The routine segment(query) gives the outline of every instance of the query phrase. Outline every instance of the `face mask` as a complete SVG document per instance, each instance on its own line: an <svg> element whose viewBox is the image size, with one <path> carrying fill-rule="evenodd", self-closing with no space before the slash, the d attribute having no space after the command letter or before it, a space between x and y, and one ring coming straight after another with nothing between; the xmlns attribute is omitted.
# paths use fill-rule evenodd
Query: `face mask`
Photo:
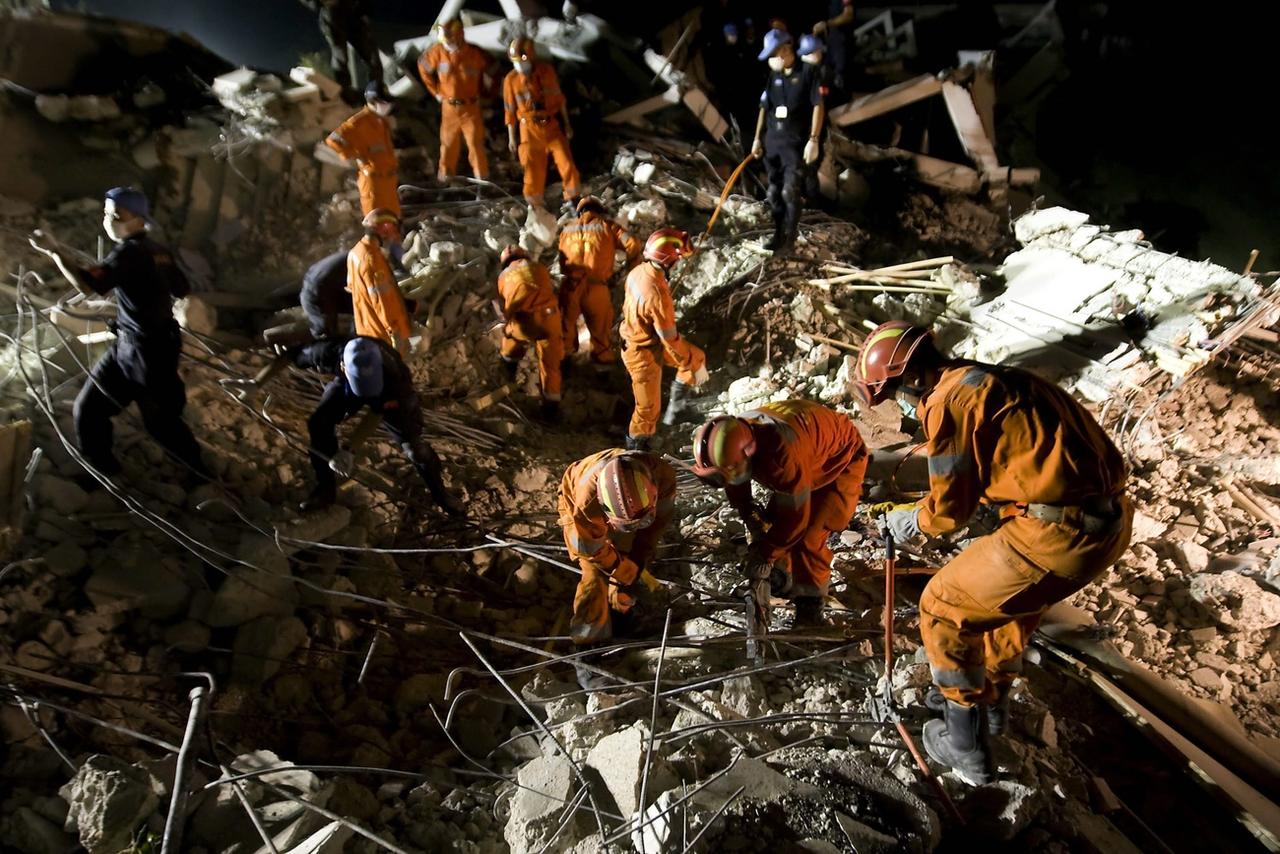
<svg viewBox="0 0 1280 854"><path fill-rule="evenodd" d="M116 242L120 242L128 236L127 231L122 227L121 223L110 215L105 215L103 221L103 228L110 239Z"/></svg>
<svg viewBox="0 0 1280 854"><path fill-rule="evenodd" d="M458 44L455 42L444 41L443 43L445 48L448 52L456 52L458 48Z"/></svg>
<svg viewBox="0 0 1280 854"><path fill-rule="evenodd" d="M392 113L393 106L390 102L376 101L369 104L374 113L382 117L387 117Z"/></svg>
<svg viewBox="0 0 1280 854"><path fill-rule="evenodd" d="M725 43L731 46L738 44L738 36L734 35L732 36L725 36Z"/></svg>
<svg viewBox="0 0 1280 854"><path fill-rule="evenodd" d="M822 60L821 54L816 53L812 53L802 57L801 59L804 63L816 66L821 64Z"/></svg>
<svg viewBox="0 0 1280 854"><path fill-rule="evenodd" d="M516 61L514 65L515 70L521 74L526 75L530 73L532 67L532 63L525 61Z"/></svg>
<svg viewBox="0 0 1280 854"><path fill-rule="evenodd" d="M767 63L770 69L774 71L783 71L785 68L785 61L780 57L775 56L768 58Z"/></svg>

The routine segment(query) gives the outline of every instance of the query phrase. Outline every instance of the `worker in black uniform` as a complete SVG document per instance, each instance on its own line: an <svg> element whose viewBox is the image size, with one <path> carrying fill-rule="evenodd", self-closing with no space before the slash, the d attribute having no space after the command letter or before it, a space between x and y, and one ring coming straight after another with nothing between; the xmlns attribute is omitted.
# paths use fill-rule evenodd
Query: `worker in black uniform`
<svg viewBox="0 0 1280 854"><path fill-rule="evenodd" d="M752 153L755 158L764 158L769 180L768 198L774 218L774 233L764 248L776 251L789 247L797 236L807 164L816 163L819 154L818 141L825 117L818 72L811 66L798 62L791 35L775 27L767 33L759 59L768 62L770 71L762 94Z"/></svg>
<svg viewBox="0 0 1280 854"><path fill-rule="evenodd" d="M393 348L376 338L360 336L345 342L334 338L302 347L295 361L298 366L337 374L325 388L318 405L308 421L311 463L318 483L300 508L305 512L327 507L336 500L337 476L348 477L353 473L355 453L381 422L413 463L436 503L450 515L461 516L466 512L460 500L444 486L441 461L432 446L423 437L422 411L409 369ZM340 450L336 431L339 424L366 406L370 411Z"/></svg>
<svg viewBox="0 0 1280 854"><path fill-rule="evenodd" d="M72 250L39 231L32 233L31 246L54 260L66 280L85 296L116 294L118 316L109 324L117 337L109 350L97 361L75 402L73 412L78 445L86 460L103 475L115 475L122 469L113 452L112 418L131 403L137 402L146 430L187 468L190 477L209 477L197 443L182 417L186 402L185 386L177 371L182 339L172 309L173 299L188 296L191 287L168 248L148 237L149 205L146 195L130 187L116 187L105 194L103 228L117 245L101 263L82 265Z"/></svg>
<svg viewBox="0 0 1280 854"><path fill-rule="evenodd" d="M300 0L303 6L314 12L318 11L321 32L330 48L334 80L341 85L348 100L354 95L348 59L348 44L369 67L370 79L381 84L384 78L382 64L369 26L367 0Z"/></svg>
<svg viewBox="0 0 1280 854"><path fill-rule="evenodd" d="M352 297L347 288L347 266L348 252L343 250L327 256L311 266L304 276L300 294L300 303L307 317L313 339L331 338L338 335L338 314L353 314Z"/></svg>
<svg viewBox="0 0 1280 854"><path fill-rule="evenodd" d="M853 41L854 5L852 0L827 0L827 17L815 23L812 29L814 35L824 38L827 48L827 59L833 71L833 88L842 94L846 91L847 76L849 71L849 46Z"/></svg>
<svg viewBox="0 0 1280 854"><path fill-rule="evenodd" d="M835 85L836 72L828 57L824 41L818 35L806 34L799 39L798 54L802 63L814 69L818 76L820 93L825 105L832 95ZM827 200L821 195L819 183L819 171L824 161L828 131L825 126L819 135L817 160L810 164L806 164L804 196L807 204L825 209L829 206Z"/></svg>

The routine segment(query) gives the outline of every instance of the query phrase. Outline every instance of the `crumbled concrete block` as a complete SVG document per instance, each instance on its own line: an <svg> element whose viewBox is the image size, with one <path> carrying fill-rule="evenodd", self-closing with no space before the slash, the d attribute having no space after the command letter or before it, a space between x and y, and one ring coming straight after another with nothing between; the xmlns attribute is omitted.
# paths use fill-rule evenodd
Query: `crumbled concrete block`
<svg viewBox="0 0 1280 854"><path fill-rule="evenodd" d="M572 766L563 755L542 756L521 767L517 775L520 788L512 799L509 816L504 832L504 836L513 854L528 854L544 848L557 828L564 804L572 795L575 778Z"/></svg>
<svg viewBox="0 0 1280 854"><path fill-rule="evenodd" d="M78 834L80 842L91 854L112 854L131 849L134 831L156 808L159 803L152 776L139 768L108 755L93 755L88 758L70 781L58 791L69 806L65 829Z"/></svg>

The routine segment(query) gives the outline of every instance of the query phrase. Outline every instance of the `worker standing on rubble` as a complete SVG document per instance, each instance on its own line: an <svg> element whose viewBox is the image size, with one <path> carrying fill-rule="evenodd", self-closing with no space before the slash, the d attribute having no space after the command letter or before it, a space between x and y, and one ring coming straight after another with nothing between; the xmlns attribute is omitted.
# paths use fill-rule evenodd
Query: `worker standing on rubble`
<svg viewBox="0 0 1280 854"><path fill-rule="evenodd" d="M825 44L820 37L810 34L805 34L800 38L798 52L802 63L814 69L818 76L819 84L819 91L825 106L834 91L834 68L827 60ZM825 125L818 136L818 156L812 163L806 163L804 195L807 202L817 207L826 207L826 201L820 191L819 172L824 163L828 132Z"/></svg>
<svg viewBox="0 0 1280 854"><path fill-rule="evenodd" d="M853 0L828 0L828 17L815 23L812 30L815 36L824 37L827 47L828 57L833 73L833 84L835 89L841 92L845 91L848 68L848 41L854 19L854 7Z"/></svg>
<svg viewBox="0 0 1280 854"><path fill-rule="evenodd" d="M318 11L321 31L330 49L334 80L344 88L344 97L356 95L351 91L352 81L348 56L348 45L365 62L369 70L371 80L381 84L384 78L382 66L376 45L371 33L367 11L367 0L300 0L303 6L313 12Z"/></svg>
<svg viewBox="0 0 1280 854"><path fill-rule="evenodd" d="M137 402L146 430L196 477L208 477L198 444L182 417L186 402L185 386L178 372L182 338L172 310L172 299L188 296L191 288L169 249L148 237L149 201L141 191L128 187L115 187L105 194L103 228L116 245L102 262L82 267L68 248L38 230L30 238L30 246L52 259L66 280L85 297L117 294L117 317L109 324L116 337L110 348L93 367L74 404L73 413L78 447L88 462L102 474L113 477L122 469L113 452L112 418L131 403Z"/></svg>
<svg viewBox="0 0 1280 854"><path fill-rule="evenodd" d="M569 144L573 134L566 101L561 91L557 75L551 65L537 60L533 41L525 36L512 41L507 54L514 67L504 78L503 95L509 150L518 156L524 174L523 193L528 205L543 208L548 156L554 158L563 183L563 194L566 201L574 201L579 193L580 178Z"/></svg>
<svg viewBox="0 0 1280 854"><path fill-rule="evenodd" d="M532 342L536 348L542 397L540 417L553 422L559 421L562 379L561 364L563 357L563 326L559 305L549 272L545 266L532 260L522 248L513 245L505 248L500 258L500 272L497 284L499 302L505 322L501 350L503 366L509 379L514 381L519 364Z"/></svg>
<svg viewBox="0 0 1280 854"><path fill-rule="evenodd" d="M424 440L422 411L410 370L396 352L379 339L359 336L348 341L331 339L304 346L296 358L297 366L337 374L325 387L317 407L308 420L310 443L309 455L317 483L309 497L299 507L304 513L330 506L336 500L337 476L349 478L355 470L355 455L380 424L385 427L423 479L434 501L451 516L465 515L464 505L443 483L441 461L430 443ZM340 448L336 430L339 424L366 406L370 411Z"/></svg>
<svg viewBox="0 0 1280 854"><path fill-rule="evenodd" d="M598 367L608 367L617 359L611 341L615 314L608 283L614 271L616 252L625 249L627 266L637 262L643 245L609 217L602 201L594 196L585 196L577 205L578 218L567 224L561 232L559 242L561 278L559 300L564 329L564 353L567 361L578 351L578 317L584 316L590 336L592 362Z"/></svg>
<svg viewBox="0 0 1280 854"><path fill-rule="evenodd" d="M629 621L640 583L673 516L676 479L673 467L653 453L612 449L593 454L570 465L562 478L558 503L559 519L569 554L583 572L575 593L570 633L576 644L597 643L626 633L624 627Z"/></svg>
<svg viewBox="0 0 1280 854"><path fill-rule="evenodd" d="M739 416L718 416L700 427L693 436L694 472L711 484L725 489L729 503L739 512L751 535L751 556L744 570L749 579L769 578L773 595L789 598L795 603L795 626L820 625L831 573L832 553L826 544L830 534L846 529L859 501L869 453L852 418L807 400L788 400L769 403ZM772 492L767 508L758 509L752 499L751 484L753 480Z"/></svg>
<svg viewBox="0 0 1280 854"><path fill-rule="evenodd" d="M463 138L466 142L469 161L474 178L487 181L489 172L486 151L484 122L479 100L482 90L490 88L490 59L484 51L468 43L461 20L453 18L438 24L438 41L421 55L417 66L422 83L441 106L440 149L437 177L440 183L445 183L455 175Z"/></svg>
<svg viewBox="0 0 1280 854"><path fill-rule="evenodd" d="M789 247L796 240L807 167L817 162L819 154L819 138L824 124L824 108L818 72L811 66L797 62L791 36L778 28L767 32L759 59L767 61L770 70L761 100L752 152L756 159L764 158L769 181L768 198L773 213L774 233L764 248L775 251Z"/></svg>
<svg viewBox="0 0 1280 854"><path fill-rule="evenodd" d="M688 232L674 228L661 228L649 235L643 250L644 262L635 266L627 276L620 334L623 339L623 362L631 378L634 401L634 408L625 442L628 449L649 450L662 410L662 371L664 364L676 367L677 373L664 423L670 425L677 423L690 409L691 389L701 385L708 377L704 352L680 336L676 327L675 311L668 278L674 265L695 252Z"/></svg>
<svg viewBox="0 0 1280 854"><path fill-rule="evenodd" d="M392 138L392 122L390 118L394 105L380 81L371 81L365 90L366 106L345 121L326 138L325 145L336 153L346 163L354 163L357 169L357 185L361 202L362 213L367 214L376 209L387 209L400 216L401 207L398 195L398 162Z"/></svg>
<svg viewBox="0 0 1280 854"><path fill-rule="evenodd" d="M411 332L408 307L395 279L390 262L392 249L400 243L400 221L397 213L384 209L374 209L361 221L366 233L347 255L346 281L352 298L355 330L357 334L381 339L390 345L404 358L409 354Z"/></svg>
<svg viewBox="0 0 1280 854"><path fill-rule="evenodd" d="M1121 455L1091 414L1059 387L1022 370L942 357L926 328L896 321L883 324L868 336L858 357L857 378L862 396L873 405L894 397L906 415L921 422L927 440L930 492L919 504L899 505L886 514L886 525L897 541L945 534L965 526L981 503L997 506L1002 522L995 532L975 540L928 582L919 603L921 632L935 684L945 699L943 720L926 722L923 737L929 755L975 786L992 780L987 734L1001 734L1007 727L1009 688L1021 669L1023 651L1048 606L1076 592L1103 573L1128 546L1133 509L1124 495L1126 472Z"/></svg>

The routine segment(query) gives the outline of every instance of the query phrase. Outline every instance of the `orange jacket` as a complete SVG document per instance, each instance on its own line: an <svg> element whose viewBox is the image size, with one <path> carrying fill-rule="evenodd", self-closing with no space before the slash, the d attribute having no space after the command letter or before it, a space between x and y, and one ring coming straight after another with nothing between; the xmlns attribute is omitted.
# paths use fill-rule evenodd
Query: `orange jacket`
<svg viewBox="0 0 1280 854"><path fill-rule="evenodd" d="M922 530L932 535L949 532L968 522L980 502L1077 506L1089 499L1115 496L1123 490L1126 474L1122 456L1093 417L1061 388L1022 370L976 363L965 363L944 369L937 385L930 390L919 409L927 441L930 493L922 502L918 521Z"/></svg>
<svg viewBox="0 0 1280 854"><path fill-rule="evenodd" d="M451 53L442 43L436 43L419 57L417 67L420 78L427 89L433 96L468 101L476 101L480 96L490 63L488 55L478 47L465 43Z"/></svg>
<svg viewBox="0 0 1280 854"><path fill-rule="evenodd" d="M346 120L326 138L325 144L336 152L345 160L362 160L361 171L372 174L394 172L397 168L397 159L391 136L390 122L385 118L374 113L369 107L364 107Z"/></svg>
<svg viewBox="0 0 1280 854"><path fill-rule="evenodd" d="M387 260L383 255L377 238L365 235L347 255L347 288L351 293L356 334L379 338L398 348L407 344L410 333L410 327L406 305Z"/></svg>
<svg viewBox="0 0 1280 854"><path fill-rule="evenodd" d="M543 336L541 331L528 326L530 321L553 307L558 310L558 302L549 272L545 266L529 259L518 259L511 262L500 274L497 281L498 294L507 321L523 331L528 339L535 340Z"/></svg>
<svg viewBox="0 0 1280 854"><path fill-rule="evenodd" d="M676 367L688 372L696 371L701 360L700 351L681 338L676 328L674 305L666 277L654 264L646 262L635 266L627 276L620 334L629 347L642 348L654 348L660 344L666 351Z"/></svg>
<svg viewBox="0 0 1280 854"><path fill-rule="evenodd" d="M588 211L564 227L559 238L559 251L562 257L561 268L566 277L583 278L606 283L613 272L616 252L620 248L625 248L629 265L640 255L642 244L628 233L617 223L592 211Z"/></svg>
<svg viewBox="0 0 1280 854"><path fill-rule="evenodd" d="M504 77L503 92L506 125L511 126L521 122L558 117L566 102L561 92L557 75L549 64L535 61L532 70L527 76L513 70Z"/></svg>
<svg viewBox="0 0 1280 854"><path fill-rule="evenodd" d="M811 493L830 485L852 464L868 453L857 427L850 417L808 400L787 400L772 402L739 416L750 423L757 447L752 457L751 478L773 492L767 515L770 526L757 545L769 559L781 556L804 537L810 522ZM750 482L726 488L728 500L746 518L752 507Z"/></svg>
<svg viewBox="0 0 1280 854"><path fill-rule="evenodd" d="M655 454L609 449L589 456L570 465L562 478L558 504L559 521L564 531L571 558L590 565L612 578L615 583L625 586L633 583L653 557L659 540L673 517L677 477L671 466ZM624 538L630 535L612 534L597 495L596 477L606 461L629 453L643 461L658 488L658 503L653 523L634 534L624 553L614 541L615 536Z"/></svg>

